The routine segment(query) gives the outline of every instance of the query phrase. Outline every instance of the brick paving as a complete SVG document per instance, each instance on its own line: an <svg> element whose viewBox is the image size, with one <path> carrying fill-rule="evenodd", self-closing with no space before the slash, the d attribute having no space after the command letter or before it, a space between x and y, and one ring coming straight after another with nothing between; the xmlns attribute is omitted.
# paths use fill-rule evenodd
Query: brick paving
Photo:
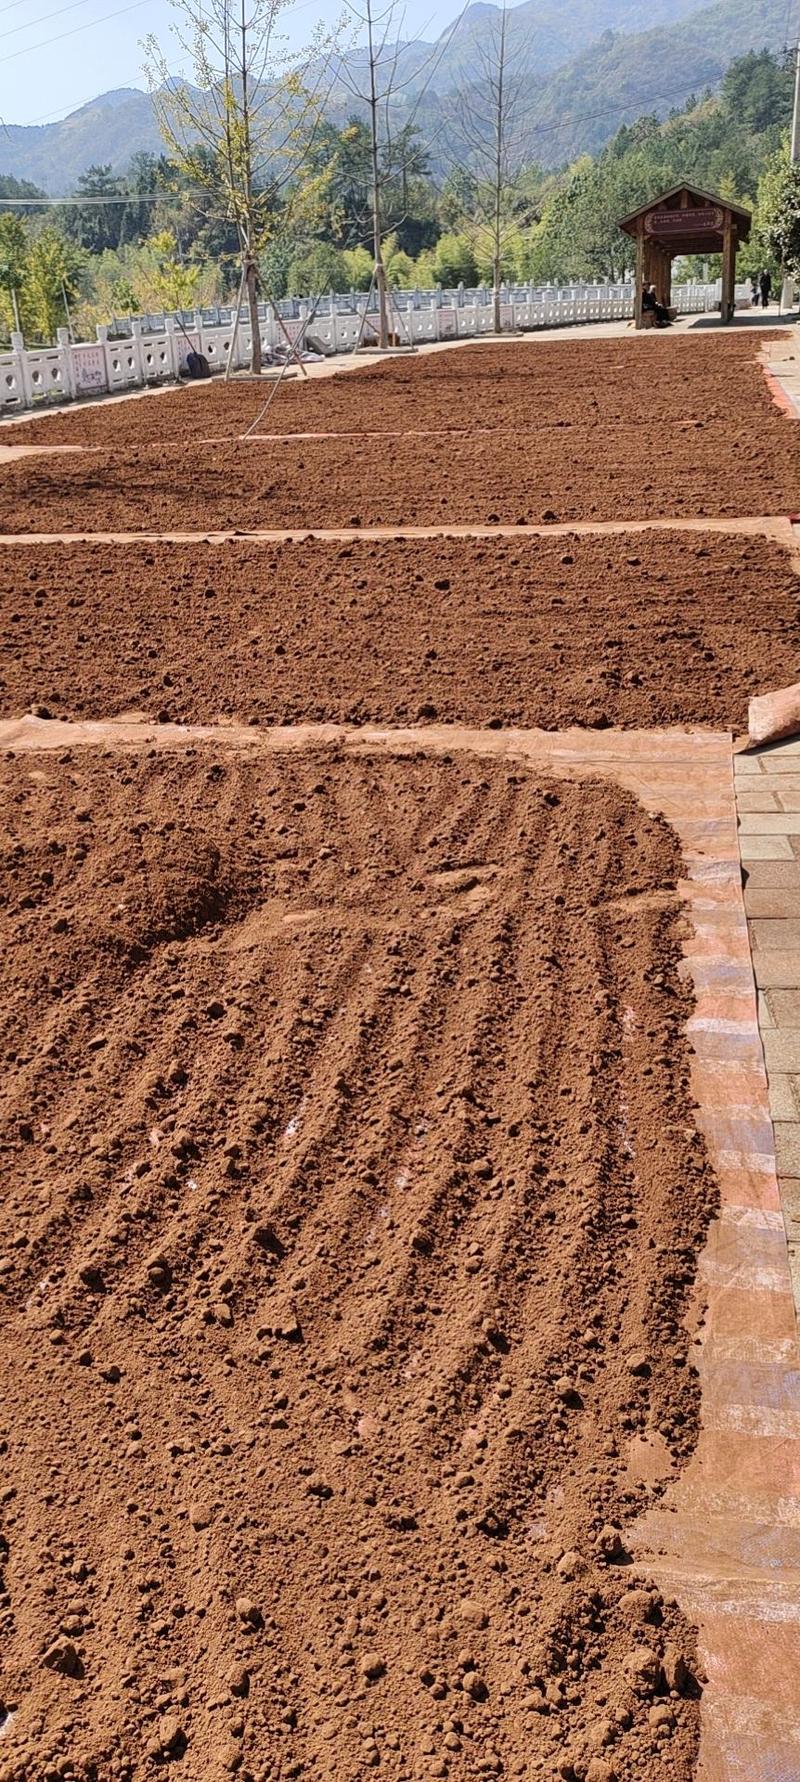
<svg viewBox="0 0 800 1782"><path fill-rule="evenodd" d="M759 1023L768 1078L770 1112L773 1121L777 1173L796 1306L800 1312L800 741L789 741L733 757L744 890L754 974L759 993Z"/></svg>

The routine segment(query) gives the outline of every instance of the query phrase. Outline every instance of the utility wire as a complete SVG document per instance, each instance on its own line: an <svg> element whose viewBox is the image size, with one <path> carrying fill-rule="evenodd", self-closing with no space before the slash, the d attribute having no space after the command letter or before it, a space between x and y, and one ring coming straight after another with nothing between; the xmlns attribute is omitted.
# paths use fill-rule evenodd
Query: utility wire
<svg viewBox="0 0 800 1782"><path fill-rule="evenodd" d="M111 13L51 37L42 43L33 44L11 52L3 57L3 65L20 56L49 48L54 44L128 13L146 4L148 0L131 0L131 3Z"/></svg>
<svg viewBox="0 0 800 1782"><path fill-rule="evenodd" d="M44 23L61 16L65 13L88 3L88 0L69 0L69 4L59 8L46 15L42 15L37 19L26 22L1 33L0 38L6 38L11 35L18 34L23 31L31 30Z"/></svg>
<svg viewBox="0 0 800 1782"><path fill-rule="evenodd" d="M72 100L65 109L63 104L47 114L41 114L31 119L27 119L25 123L12 125L11 128L29 128L41 123L52 121L65 121L72 116L86 104L99 100L103 96L93 92L78 99ZM141 69L137 69L130 77L123 78L120 86L130 88L143 98L149 96L144 88L134 86L134 82L141 77ZM170 78L176 78L183 72L186 58L170 73ZM21 0L14 0L14 4L21 3ZM4 9L0 7L0 17Z"/></svg>
<svg viewBox="0 0 800 1782"><path fill-rule="evenodd" d="M6 4L0 6L0 16L4 15L8 11L16 9L19 5L26 4L28 0L7 0Z"/></svg>
<svg viewBox="0 0 800 1782"><path fill-rule="evenodd" d="M131 189L116 195L73 195L65 197L23 198L5 198L0 195L0 209L37 207L42 208L60 208L68 206L86 207L121 206L128 204L140 204L178 202L188 198L209 197L214 195L205 187L172 192L138 193Z"/></svg>

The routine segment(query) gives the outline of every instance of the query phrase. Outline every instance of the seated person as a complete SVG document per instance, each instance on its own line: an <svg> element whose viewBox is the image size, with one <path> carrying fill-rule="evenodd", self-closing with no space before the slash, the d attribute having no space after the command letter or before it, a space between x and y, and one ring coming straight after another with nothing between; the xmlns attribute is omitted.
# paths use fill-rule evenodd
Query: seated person
<svg viewBox="0 0 800 1782"><path fill-rule="evenodd" d="M665 327L671 325L671 320L668 310L656 300L655 287L651 284L643 286L642 305L643 312L649 311L654 313L657 327Z"/></svg>

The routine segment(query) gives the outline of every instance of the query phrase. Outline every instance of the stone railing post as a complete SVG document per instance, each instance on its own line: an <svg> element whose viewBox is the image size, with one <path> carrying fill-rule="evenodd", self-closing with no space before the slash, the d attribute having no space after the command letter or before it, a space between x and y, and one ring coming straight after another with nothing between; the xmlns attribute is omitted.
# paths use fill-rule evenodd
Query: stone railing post
<svg viewBox="0 0 800 1782"><path fill-rule="evenodd" d="M174 316L165 316L165 332L167 339L170 368L173 376L178 379L180 371L180 350L175 318Z"/></svg>
<svg viewBox="0 0 800 1782"><path fill-rule="evenodd" d="M65 398L74 399L77 392L72 356L72 344L69 329L60 326L57 330L57 341L62 388Z"/></svg>
<svg viewBox="0 0 800 1782"><path fill-rule="evenodd" d="M12 331L10 337L11 350L15 361L15 375L24 407L28 408L32 407L32 386L23 336L22 332Z"/></svg>
<svg viewBox="0 0 800 1782"><path fill-rule="evenodd" d="M106 382L109 392L119 387L119 379L114 380L112 368L112 351L108 339L109 330L108 325L96 325L96 336L98 344L102 349L106 376Z"/></svg>
<svg viewBox="0 0 800 1782"><path fill-rule="evenodd" d="M144 376L142 354L142 323L138 318L131 322L132 338L131 347L134 364L135 380L141 386L145 381Z"/></svg>

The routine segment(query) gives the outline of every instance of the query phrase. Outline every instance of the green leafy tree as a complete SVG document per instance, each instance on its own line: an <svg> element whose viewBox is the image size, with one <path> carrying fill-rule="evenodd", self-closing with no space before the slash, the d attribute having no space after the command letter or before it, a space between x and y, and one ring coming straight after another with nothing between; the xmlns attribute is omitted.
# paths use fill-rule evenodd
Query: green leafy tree
<svg viewBox="0 0 800 1782"><path fill-rule="evenodd" d="M352 249L343 250L342 257L348 281L347 288L359 291L367 291L372 281L373 265L373 258L364 246L358 246Z"/></svg>
<svg viewBox="0 0 800 1782"><path fill-rule="evenodd" d="M757 213L758 232L769 257L795 279L800 275L800 165L790 163L787 151L776 156L765 171L759 186Z"/></svg>
<svg viewBox="0 0 800 1782"><path fill-rule="evenodd" d="M75 203L61 207L59 219L63 232L87 254L97 255L120 246L123 238L123 226L126 207L123 182L113 175L110 165L91 165L80 177L77 183Z"/></svg>
<svg viewBox="0 0 800 1782"><path fill-rule="evenodd" d="M331 244L324 242L314 242L292 258L288 272L288 287L291 295L314 298L320 293L343 292L351 288L344 255Z"/></svg>
<svg viewBox="0 0 800 1782"><path fill-rule="evenodd" d="M416 285L416 270L414 260L399 247L394 251L387 254L386 265L387 275L390 285L398 289L413 289Z"/></svg>
<svg viewBox="0 0 800 1782"><path fill-rule="evenodd" d="M765 49L759 52L753 51L733 62L727 71L722 84L722 105L727 114L738 119L740 128L749 132L771 131L775 128L787 129L791 118L793 87L793 58L785 57L779 59Z"/></svg>
<svg viewBox="0 0 800 1782"><path fill-rule="evenodd" d="M52 225L47 225L29 240L21 298L21 314L26 337L52 344L58 327L66 325L68 319L67 308L76 302L80 294L84 259L79 250Z"/></svg>
<svg viewBox="0 0 800 1782"><path fill-rule="evenodd" d="M40 206L32 203L27 206L19 200L43 200L46 195L43 190L28 180L20 180L8 174L0 174L0 214L4 209L4 200L14 200L14 215L34 215L41 214Z"/></svg>
<svg viewBox="0 0 800 1782"><path fill-rule="evenodd" d="M183 208L192 209L192 202L183 195L184 180L179 169L163 154L158 156L147 151L141 151L133 156L122 182L125 199L120 225L119 246L138 245L163 227L169 227L180 241L180 224Z"/></svg>
<svg viewBox="0 0 800 1782"><path fill-rule="evenodd" d="M317 132L309 153L309 167L322 183L322 212L320 232L335 245L350 250L365 246L373 234L372 197L372 157L370 129L361 119L352 116L341 129L326 121ZM430 174L428 153L414 124L410 123L380 142L378 150L382 228L397 235L399 246L412 256L428 245L433 245L438 237L436 192Z"/></svg>
<svg viewBox="0 0 800 1782"><path fill-rule="evenodd" d="M434 283L445 288L452 288L462 284L471 286L477 283L477 268L473 244L466 234L446 234L440 237L433 254Z"/></svg>
<svg viewBox="0 0 800 1782"><path fill-rule="evenodd" d="M426 249L418 256L415 266L415 288L422 290L429 290L435 287L437 283L437 275L434 250Z"/></svg>
<svg viewBox="0 0 800 1782"><path fill-rule="evenodd" d="M444 180L439 197L438 210L438 218L443 231L452 232L457 230L464 216L471 213L475 206L476 180L467 168L458 166L449 170Z"/></svg>
<svg viewBox="0 0 800 1782"><path fill-rule="evenodd" d="M285 237L275 237L266 245L261 256L261 269L265 287L269 291L273 301L278 301L288 294L288 274L292 256L291 246Z"/></svg>
<svg viewBox="0 0 800 1782"><path fill-rule="evenodd" d="M0 292L2 296L2 308L3 330L6 336L16 327L20 310L20 293L25 282L29 247L28 229L22 217L14 213L7 212L0 214Z"/></svg>
<svg viewBox="0 0 800 1782"><path fill-rule="evenodd" d="M148 309L169 311L189 309L202 301L201 285L202 269L196 264L186 263L180 254L174 234L164 229L151 237L143 244L142 258L150 273L150 283Z"/></svg>
<svg viewBox="0 0 800 1782"><path fill-rule="evenodd" d="M409 121L383 144L382 202L385 225L397 237L398 249L412 258L425 247L435 245L439 232L437 217L437 195L431 177L429 153L416 124Z"/></svg>
<svg viewBox="0 0 800 1782"><path fill-rule="evenodd" d="M318 181L321 194L320 232L337 247L353 248L369 240L372 228L371 195L371 150L369 129L362 119L351 117L341 129L324 120L314 135L307 152L307 166L312 177Z"/></svg>

